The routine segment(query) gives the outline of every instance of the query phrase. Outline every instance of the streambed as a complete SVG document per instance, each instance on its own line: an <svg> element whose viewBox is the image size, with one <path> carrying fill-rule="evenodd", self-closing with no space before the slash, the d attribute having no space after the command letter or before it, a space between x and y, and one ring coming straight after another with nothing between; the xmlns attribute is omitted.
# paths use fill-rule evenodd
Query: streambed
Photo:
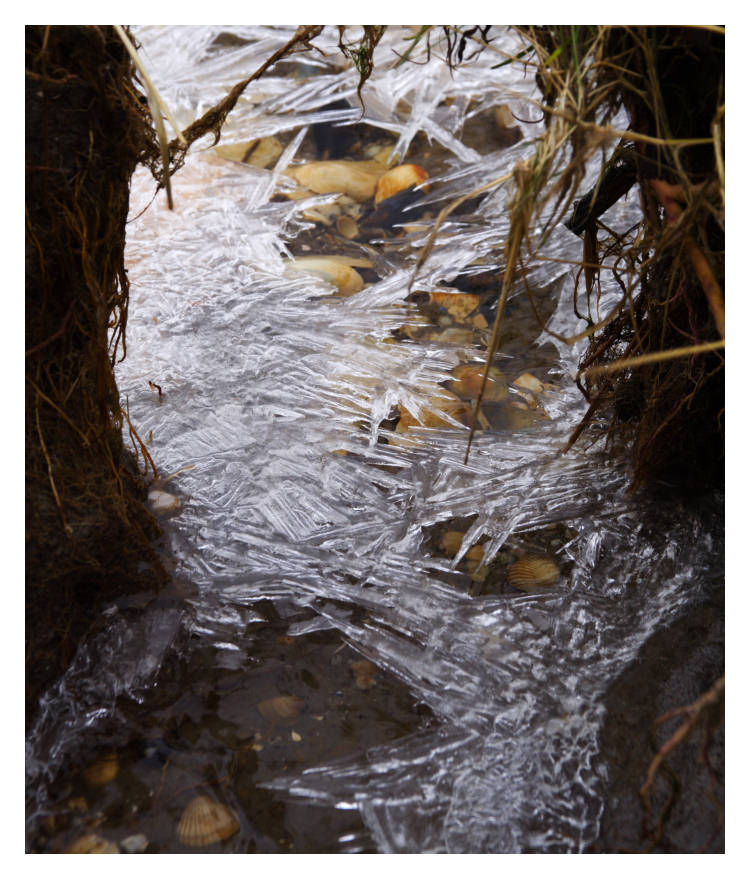
<svg viewBox="0 0 750 879"><path fill-rule="evenodd" d="M441 60L389 68L403 34L394 30L377 49L381 64L364 90L365 116L356 101L356 77L335 49L335 33L325 34L326 55L285 63L249 88L226 125L223 147L276 137L282 151L263 168L201 143L174 179L175 212L162 200L145 171L134 178L127 251L131 296L127 359L117 368L120 393L160 472L156 486L176 499L164 518L164 547L173 561L173 582L163 594L130 596L104 610L99 633L83 646L67 674L46 696L27 742L29 848L61 852L91 833L124 851L579 852L598 840L609 774L601 752L606 693L651 636L717 594L723 580L721 503L664 512L626 494L627 473L585 444L558 454L586 407L573 380L580 351L540 331L539 318L567 337L582 329L569 304L574 274L563 261L538 262L527 276L537 313L520 278L512 291L497 366L498 400L487 405L467 463L467 394L459 370L483 362L507 227L503 186L468 203L447 221L410 294L409 284L431 220L448 202L512 170L535 149L534 74L488 53L451 75ZM284 197L283 171L321 157L320 125L347 122L350 159L367 160L384 147L428 170L430 189L417 197L411 221L347 239L326 215L336 196ZM136 28L148 69L180 124L187 125L292 36L293 28ZM230 807L238 825L228 837L197 847L178 833L179 817L198 795ZM362 261L363 289L344 297L321 276L292 270L291 258L324 254ZM508 577L512 564L531 555L553 560L560 576L544 587L522 592ZM579 259L580 241L562 228L544 246L552 259ZM491 126L501 104L522 120L517 143ZM606 220L627 228L638 202L625 200ZM507 55L518 51L509 33L496 42ZM602 315L620 294L605 289Z"/></svg>

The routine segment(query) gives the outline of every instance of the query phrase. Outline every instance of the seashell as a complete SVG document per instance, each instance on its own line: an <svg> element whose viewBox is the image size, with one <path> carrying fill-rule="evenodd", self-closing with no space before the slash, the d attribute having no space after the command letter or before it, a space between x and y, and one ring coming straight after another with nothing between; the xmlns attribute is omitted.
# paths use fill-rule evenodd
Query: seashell
<svg viewBox="0 0 750 879"><path fill-rule="evenodd" d="M144 853L149 843L148 839L143 833L137 833L120 840L120 846L121 850L127 853Z"/></svg>
<svg viewBox="0 0 750 879"><path fill-rule="evenodd" d="M312 162L288 168L285 173L307 189L318 194L341 192L359 202L369 201L373 196L378 181L387 168L383 163L370 160L357 162L344 160Z"/></svg>
<svg viewBox="0 0 750 879"><path fill-rule="evenodd" d="M260 168L267 168L281 156L284 148L281 142L276 137L267 137L238 144L221 144L214 148L215 152L223 158L241 162Z"/></svg>
<svg viewBox="0 0 750 879"><path fill-rule="evenodd" d="M496 140L502 146L511 146L519 141L522 136L521 128L513 116L508 106L504 104L495 108L493 113L494 131Z"/></svg>
<svg viewBox="0 0 750 879"><path fill-rule="evenodd" d="M174 495L163 491L154 489L148 492L148 503L154 513L159 514L164 514L178 510L181 504L180 499Z"/></svg>
<svg viewBox="0 0 750 879"><path fill-rule="evenodd" d="M448 328L422 334L420 338L427 341L433 341L441 344L465 347L474 344L475 340L474 329L463 327L450 327Z"/></svg>
<svg viewBox="0 0 750 879"><path fill-rule="evenodd" d="M532 391L534 393L541 393L544 389L543 383L537 378L530 373L526 372L518 376L512 383L514 386Z"/></svg>
<svg viewBox="0 0 750 879"><path fill-rule="evenodd" d="M291 735L291 739L295 742L298 743L302 741L302 735L295 731L292 731L290 735Z"/></svg>
<svg viewBox="0 0 750 879"><path fill-rule="evenodd" d="M336 203L326 204L307 209L302 212L304 219L330 226L336 221L340 214L340 206Z"/></svg>
<svg viewBox="0 0 750 879"><path fill-rule="evenodd" d="M423 168L414 164L397 165L382 175L378 181L375 189L374 202L375 206L385 199L389 198L402 191L416 185L422 184L430 176Z"/></svg>
<svg viewBox="0 0 750 879"><path fill-rule="evenodd" d="M395 431L403 433L416 426L431 428L455 427L454 421L465 423L466 418L470 415L470 407L453 394L446 392L430 397L427 405L421 408L418 415L413 414L407 405L399 405L400 418Z"/></svg>
<svg viewBox="0 0 750 879"><path fill-rule="evenodd" d="M441 549L448 555L455 556L460 550L466 532L456 531L446 531L441 537L439 543ZM476 562L481 561L484 555L484 546L478 544L469 548L463 557Z"/></svg>
<svg viewBox="0 0 750 879"><path fill-rule="evenodd" d="M183 845L194 847L202 847L226 839L239 830L239 822L234 812L228 807L206 796L199 796L191 801L185 809L178 824L177 831L178 838Z"/></svg>
<svg viewBox="0 0 750 879"><path fill-rule="evenodd" d="M336 224L337 231L344 237L351 240L356 238L359 233L359 228L357 222L351 217L345 214L338 217Z"/></svg>
<svg viewBox="0 0 750 879"><path fill-rule="evenodd" d="M378 668L375 664L367 660L350 661L350 668L355 678L355 682L357 687L362 690L368 689L376 685L376 679Z"/></svg>
<svg viewBox="0 0 750 879"><path fill-rule="evenodd" d="M291 695L281 695L261 702L256 706L261 715L269 722L273 724L284 725L289 725L294 722L301 713L305 704L303 699L297 696Z"/></svg>
<svg viewBox="0 0 750 879"><path fill-rule="evenodd" d="M450 389L459 396L474 399L479 395L484 371L484 364L476 363L468 363L456 367L452 373L454 380L450 382ZM506 399L508 395L508 390L501 372L497 367L491 366L485 387L483 397L484 402L500 402Z"/></svg>
<svg viewBox="0 0 750 879"><path fill-rule="evenodd" d="M477 294L455 293L439 291L435 291L430 294L430 299L433 304L445 309L456 321L462 321L478 307L480 302L480 298Z"/></svg>
<svg viewBox="0 0 750 879"><path fill-rule="evenodd" d="M499 128L509 128L515 125L516 122L507 104L503 104L498 106L494 109L493 114L495 125Z"/></svg>
<svg viewBox="0 0 750 879"><path fill-rule="evenodd" d="M75 854L102 854L119 853L119 849L116 843L94 833L88 833L79 838L65 849L64 853Z"/></svg>
<svg viewBox="0 0 750 879"><path fill-rule="evenodd" d="M527 557L519 560L509 566L507 573L508 583L515 588L527 592L535 591L537 589L551 587L560 578L560 571L554 561L545 557Z"/></svg>
<svg viewBox="0 0 750 879"><path fill-rule="evenodd" d="M323 256L297 257L291 265L292 269L297 269L302 272L315 275L335 287L340 295L349 296L363 289L364 282L360 274L350 265L344 263L334 258Z"/></svg>
<svg viewBox="0 0 750 879"><path fill-rule="evenodd" d="M117 775L119 771L119 762L116 754L108 754L101 758L91 765L84 771L83 776L87 785L91 787L100 787L105 785L114 779Z"/></svg>

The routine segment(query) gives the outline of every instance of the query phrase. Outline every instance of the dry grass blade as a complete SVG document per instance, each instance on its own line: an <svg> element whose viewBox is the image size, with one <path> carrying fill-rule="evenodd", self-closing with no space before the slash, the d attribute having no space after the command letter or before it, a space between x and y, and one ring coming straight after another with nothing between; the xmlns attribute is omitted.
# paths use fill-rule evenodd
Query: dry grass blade
<svg viewBox="0 0 750 879"><path fill-rule="evenodd" d="M501 294L499 299L491 338L488 347L481 384L473 412L464 463L467 464L470 451L490 370L494 356L499 346L500 331L502 315L510 288L518 258L521 242L528 229L528 215L517 200L511 221L511 226L508 246L506 252L506 265L504 273Z"/></svg>
<svg viewBox="0 0 750 879"><path fill-rule="evenodd" d="M725 344L724 339L713 342L662 351L657 351L631 358L626 358L602 365L591 367L578 374L590 377L652 363L674 359L708 352L724 348Z"/></svg>
<svg viewBox="0 0 750 879"><path fill-rule="evenodd" d="M508 173L481 186L457 199L441 210L436 219L430 234L417 260L414 271L408 286L408 291L410 292L416 280L417 274L428 258L434 246L439 231L448 216L462 204L468 200L482 193L498 186L512 178L513 174Z"/></svg>
<svg viewBox="0 0 750 879"><path fill-rule="evenodd" d="M113 27L124 44L133 61L143 78L144 84L148 90L149 94L149 102L153 102L165 115L176 133L178 142L183 146L187 145L184 137L169 109L151 80L141 61L135 48L123 28L119 25L114 25Z"/></svg>
<svg viewBox="0 0 750 879"><path fill-rule="evenodd" d="M147 73L141 61L135 48L122 27L118 25L113 25L115 30L125 46L142 77L147 93L149 108L156 127L160 150L163 170L164 183L166 190L169 210L173 210L174 206L171 188L169 168L169 146L162 118L162 113L166 116L176 133L178 141L182 146L188 146L174 118Z"/></svg>

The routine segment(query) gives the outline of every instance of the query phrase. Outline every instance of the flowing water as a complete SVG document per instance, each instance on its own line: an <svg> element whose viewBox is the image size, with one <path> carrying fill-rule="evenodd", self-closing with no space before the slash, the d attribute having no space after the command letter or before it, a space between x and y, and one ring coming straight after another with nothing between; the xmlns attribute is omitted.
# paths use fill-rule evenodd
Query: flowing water
<svg viewBox="0 0 750 879"><path fill-rule="evenodd" d="M541 331L522 280L512 290L498 363L502 399L487 404L466 465L467 413L451 397L453 419L436 417L459 366L483 361L507 228L502 185L467 204L446 222L408 300L409 282L430 225L377 228L369 238L345 239L319 220L336 196L282 197L284 169L320 156L314 135L331 119L352 131L351 158L368 159L384 146L427 169L431 179L412 216L427 221L451 200L508 172L532 153L539 128L533 73L489 51L452 74L440 59L393 67L406 32L393 30L377 49L375 74L363 90L364 117L356 98L357 75L343 63L333 30L317 41L327 53L295 56L249 87L226 124L222 145L276 136L280 152L266 168L230 160L202 141L173 180L176 210L168 211L152 180L144 170L134 178L126 260L132 285L127 354L117 373L122 398L160 473L156 486L174 499L163 522L174 580L163 593L129 596L105 609L98 633L82 646L67 674L45 696L27 741L28 847L61 852L88 831L131 851L459 852L580 851L597 838L607 776L598 746L607 689L652 633L666 626L721 579L721 517L678 508L656 511L626 494L627 474L586 444L558 454L586 407L573 381L580 351ZM146 66L180 125L188 125L292 36L294 28L136 28ZM570 308L575 273L562 261L537 262L526 278L540 314L558 334L572 335L583 327ZM176 831L183 809L200 794L231 807L240 828L223 840L192 848ZM362 261L363 290L342 297L321 277L293 270L289 259L323 251ZM512 562L529 555L553 558L561 575L551 587L523 593L507 581ZM509 146L493 126L493 109L503 103L520 118L521 140ZM544 246L547 257L578 259L581 242L561 226ZM434 291L479 297L470 316L428 304ZM609 214L609 225L627 229L638 201L635 195ZM519 51L512 34L499 35L498 51ZM620 294L604 288L603 315ZM516 381L525 372L536 379L531 391Z"/></svg>

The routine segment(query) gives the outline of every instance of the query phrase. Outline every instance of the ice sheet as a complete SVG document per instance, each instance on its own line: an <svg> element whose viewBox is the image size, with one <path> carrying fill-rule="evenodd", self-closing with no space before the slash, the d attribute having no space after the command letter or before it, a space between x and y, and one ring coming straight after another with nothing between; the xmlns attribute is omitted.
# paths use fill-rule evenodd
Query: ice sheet
<svg viewBox="0 0 750 879"><path fill-rule="evenodd" d="M477 434L468 464L463 465L468 429L422 428L416 445L401 447L378 442L379 424L398 403L425 406L458 362L457 347L385 341L416 309L405 304L417 243L380 259L381 279L350 298L337 298L322 280L288 275L285 255L306 223L301 202L271 202L275 173L213 158L195 149L173 182L176 211L167 211L162 193L141 217L154 185L144 170L134 178L128 249L131 296L127 357L116 373L121 394L160 471L185 504L171 525L179 577L198 585L187 614L159 606L114 616L110 627L83 651L47 701L27 744L27 774L39 790L60 764L79 730L113 716L115 697L155 679L164 649L189 633L219 647L228 661L260 599L297 603L317 612L311 628L333 626L374 663L395 673L440 718L439 728L337 764L277 778L271 787L303 800L357 808L382 852L579 851L596 837L606 773L597 755L603 693L650 634L703 594L718 575L717 524L682 510L651 510L626 495L627 474L584 446L558 454L585 408L572 380L581 348L554 342L560 356L548 371L558 388L547 403L550 417L532 430ZM482 96L478 109L507 101L526 119L540 115L525 100L535 94L533 71L514 65L491 69L506 56L489 53L451 75L440 60L387 69L404 36L394 30L378 48L376 72L363 91L367 113L341 113L339 118L366 122L394 135L401 155L421 132L453 153L451 163L424 200L437 206L506 172L531 153L538 127L525 123L520 144L482 156L459 140L468 96ZM512 535L561 522L578 534L561 555L573 567L562 585L548 594L472 597L443 582L423 543L426 527L459 516L476 516L464 549L481 533L490 535L489 557ZM291 37L294 28L136 28L152 77L180 124L187 124ZM329 99L356 94L356 75L340 68L334 29L320 41L330 57L309 56L316 75L296 79L272 73L249 88L227 126L225 142L292 131L297 134L276 169L293 160L306 130ZM484 197L474 214L447 222L420 277L425 290L475 270L475 260L498 266L507 230L505 189ZM533 282L561 301L550 309L556 332L571 335L583 326L571 315L572 274L563 263L547 262L534 269ZM581 243L560 228L545 246L547 255L576 259ZM212 49L219 30L229 30L249 43ZM499 34L498 48L518 52L512 34ZM617 288L605 290L603 313L619 297ZM445 113L447 96L458 111Z"/></svg>

